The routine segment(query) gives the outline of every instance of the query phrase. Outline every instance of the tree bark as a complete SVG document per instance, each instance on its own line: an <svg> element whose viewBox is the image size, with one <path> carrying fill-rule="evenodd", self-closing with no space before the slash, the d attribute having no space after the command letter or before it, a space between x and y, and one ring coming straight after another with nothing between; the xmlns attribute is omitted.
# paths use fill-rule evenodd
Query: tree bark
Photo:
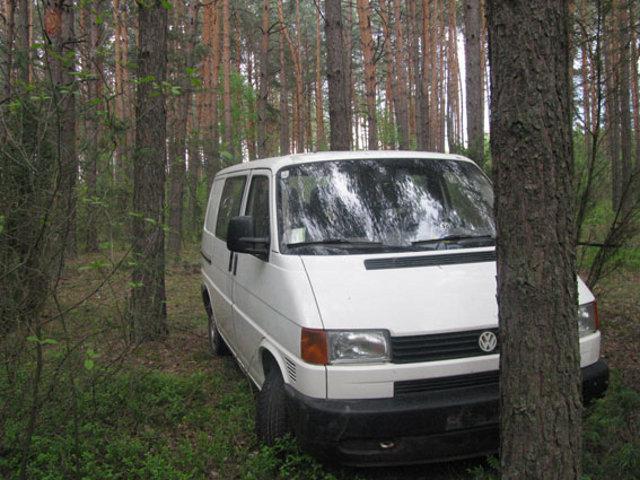
<svg viewBox="0 0 640 480"><path fill-rule="evenodd" d="M294 128L295 150L298 153L303 152L305 143L304 108L304 101L303 94L304 90L303 83L303 76L300 56L301 48L300 39L297 35L295 44L289 33L288 28L285 22L282 0L278 0L277 5L278 16L281 26L281 32L289 48L294 68L294 80L295 84L294 99L294 114L293 122ZM301 27L300 23L299 8L299 4L296 3L297 32L299 32Z"/></svg>
<svg viewBox="0 0 640 480"><path fill-rule="evenodd" d="M495 169L497 240L497 274L500 333L501 462L503 479L579 479L581 465L581 413L579 351L576 321L577 304L572 173L573 169L572 146L570 58L568 0L537 0L505 2L488 0L491 74L491 148Z"/></svg>
<svg viewBox="0 0 640 480"><path fill-rule="evenodd" d="M60 211L65 227L61 243L65 248L67 256L75 257L77 253L76 234L76 218L77 196L75 189L78 172L78 164L76 150L76 124L74 71L75 67L75 50L76 40L74 30L74 7L71 0L48 0L45 6L44 28L49 41L47 48L47 61L49 65L54 98L58 111L59 121L54 124L53 142L57 149L59 166L61 200Z"/></svg>
<svg viewBox="0 0 640 480"><path fill-rule="evenodd" d="M431 112L432 108L430 91L431 63L431 49L430 12L431 0L422 0L422 28L421 32L422 46L421 85L420 84L422 102L420 127L418 133L418 148L422 150L428 150L431 145Z"/></svg>
<svg viewBox="0 0 640 480"><path fill-rule="evenodd" d="M394 105L398 135L399 149L404 150L409 150L409 118L407 94L407 61L404 42L404 30L401 15L401 0L393 0L394 12L394 26L396 46L395 67L395 86Z"/></svg>
<svg viewBox="0 0 640 480"><path fill-rule="evenodd" d="M88 153L85 166L86 174L87 196L90 200L87 204L86 251L91 252L98 252L98 244L97 213L94 200L97 194L98 159L102 151L101 147L103 133L101 126L101 117L104 110L103 103L103 80L104 76L102 56L98 52L103 39L104 31L103 24L97 20L86 6L83 11L87 12L90 25L86 26L89 32L89 46L88 57L92 78L88 85L89 100L95 105L93 111L89 112L88 133ZM98 15L102 13L103 5L103 0L97 0L93 6Z"/></svg>
<svg viewBox="0 0 640 480"><path fill-rule="evenodd" d="M290 153L289 122L288 88L287 67L285 61L284 45L285 41L284 34L281 28L279 43L279 54L280 68L279 77L281 86L279 107L280 109L280 155L286 155Z"/></svg>
<svg viewBox="0 0 640 480"><path fill-rule="evenodd" d="M264 158L268 156L267 133L267 125L268 119L267 115L269 90L271 79L271 73L269 67L269 49L270 27L270 0L264 0L262 8L261 27L261 34L259 63L260 67L259 76L259 93L257 103L257 157Z"/></svg>
<svg viewBox="0 0 640 480"><path fill-rule="evenodd" d="M230 24L230 0L223 0L222 5L222 19L223 41L222 55L223 77L223 100L224 122L224 149L235 157L233 141L233 127L232 112L231 89L231 53Z"/></svg>
<svg viewBox="0 0 640 480"><path fill-rule="evenodd" d="M3 13L5 26L4 29L3 41L4 47L4 68L3 91L5 99L11 98L12 88L13 56L15 31L15 22L16 0L5 0Z"/></svg>
<svg viewBox="0 0 640 480"><path fill-rule="evenodd" d="M631 203L631 186L633 162L632 157L632 151L630 91L630 31L628 2L623 1L618 4L618 11L616 12L619 55L619 60L618 64L619 70L620 119L620 136L621 152L619 172L620 176L620 200L623 209L627 209Z"/></svg>
<svg viewBox="0 0 640 480"><path fill-rule="evenodd" d="M132 253L135 263L133 268L130 312L132 324L132 336L137 341L143 342L164 338L168 333L166 312L164 232L164 199L166 148L166 121L165 96L161 88L166 79L168 11L160 0L138 4L139 35L138 40L138 79L153 79L138 83L136 95L136 136L135 141L133 207L136 214L133 219L132 232Z"/></svg>
<svg viewBox="0 0 640 480"><path fill-rule="evenodd" d="M467 135L469 157L482 167L484 163L483 153L484 147L484 130L483 91L482 46L482 17L480 0L464 0L464 26L465 48L465 68Z"/></svg>
<svg viewBox="0 0 640 480"><path fill-rule="evenodd" d="M395 130L395 125L393 117L394 94L393 90L394 66L392 51L392 41L388 5L385 0L379 0L380 10L380 16L382 25L384 41L385 84L385 122L388 126L388 130ZM389 135L385 135L384 147L395 148L395 138L389 138ZM426 2L429 0L422 0Z"/></svg>
<svg viewBox="0 0 640 480"><path fill-rule="evenodd" d="M357 6L361 43L363 52L365 79L365 95L367 107L368 143L368 149L373 150L378 150L377 124L376 81L376 69L374 59L374 52L375 46L371 29L371 15L370 6L367 0L357 0Z"/></svg>
<svg viewBox="0 0 640 480"><path fill-rule="evenodd" d="M174 55L176 59L177 75L177 83L181 89L180 95L174 99L174 112L173 135L171 141L169 184L169 237L167 246L170 255L176 259L180 257L183 240L184 206L184 195L186 176L187 125L191 104L192 90L191 81L187 73L193 66L194 62L193 53L195 49L197 38L197 3L193 2L185 13L184 4L176 5L176 26L183 24L185 28L176 28L177 32L184 31L184 36L178 37L174 43Z"/></svg>
<svg viewBox="0 0 640 480"><path fill-rule="evenodd" d="M322 43L321 26L321 15L319 10L316 11L316 38L315 61L316 65L315 78L315 103L316 125L316 150L321 151L326 150L326 139L324 125L323 90L322 61L321 47Z"/></svg>
<svg viewBox="0 0 640 480"><path fill-rule="evenodd" d="M341 0L325 0L325 31L327 46L327 75L329 90L330 148L335 151L349 150L351 141L350 119L345 92L347 88L345 75L343 69L343 44Z"/></svg>

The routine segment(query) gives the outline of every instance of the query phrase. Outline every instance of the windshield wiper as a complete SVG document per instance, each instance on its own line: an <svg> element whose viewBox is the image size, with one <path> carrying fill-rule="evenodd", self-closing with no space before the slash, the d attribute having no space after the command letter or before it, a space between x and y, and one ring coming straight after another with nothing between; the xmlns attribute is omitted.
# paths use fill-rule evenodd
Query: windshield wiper
<svg viewBox="0 0 640 480"><path fill-rule="evenodd" d="M439 243L449 241L479 240L495 240L494 235L471 235L451 234L439 238L435 238L422 240L413 241L411 245L425 245L435 243Z"/></svg>
<svg viewBox="0 0 640 480"><path fill-rule="evenodd" d="M364 246L378 246L383 244L381 242L365 240L332 239L324 239L322 240L301 242L289 243L288 242L287 247L300 247L304 246L327 245L341 245Z"/></svg>

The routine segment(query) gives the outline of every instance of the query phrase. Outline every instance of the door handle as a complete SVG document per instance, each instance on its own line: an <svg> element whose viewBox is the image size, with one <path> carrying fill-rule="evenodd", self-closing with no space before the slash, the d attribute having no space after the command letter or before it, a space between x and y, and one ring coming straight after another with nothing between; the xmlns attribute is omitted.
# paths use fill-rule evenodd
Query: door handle
<svg viewBox="0 0 640 480"><path fill-rule="evenodd" d="M233 264L234 252L230 252L229 257L228 271L231 272Z"/></svg>
<svg viewBox="0 0 640 480"><path fill-rule="evenodd" d="M235 260L233 270L233 275L235 276L237 272L238 260L239 255L237 253L235 256Z"/></svg>

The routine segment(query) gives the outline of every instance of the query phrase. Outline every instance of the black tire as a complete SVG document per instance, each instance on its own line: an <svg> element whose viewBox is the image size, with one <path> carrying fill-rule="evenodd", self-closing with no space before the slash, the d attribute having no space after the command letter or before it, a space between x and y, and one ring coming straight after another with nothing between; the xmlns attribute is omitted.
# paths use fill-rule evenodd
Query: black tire
<svg viewBox="0 0 640 480"><path fill-rule="evenodd" d="M208 330L209 346L210 350L214 356L225 356L229 355L230 351L224 340L220 334L216 325L214 317L212 313L208 311Z"/></svg>
<svg viewBox="0 0 640 480"><path fill-rule="evenodd" d="M283 379L278 367L274 365L270 368L268 372L261 390L257 396L256 421L256 433L259 440L269 446L274 444L277 440L286 436L290 431L286 405L286 398Z"/></svg>

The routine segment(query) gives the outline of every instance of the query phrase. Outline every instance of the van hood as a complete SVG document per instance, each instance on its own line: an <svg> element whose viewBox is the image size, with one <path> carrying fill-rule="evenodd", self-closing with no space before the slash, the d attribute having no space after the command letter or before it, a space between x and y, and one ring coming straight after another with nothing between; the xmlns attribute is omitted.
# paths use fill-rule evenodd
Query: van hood
<svg viewBox="0 0 640 480"><path fill-rule="evenodd" d="M496 271L495 254L493 250L468 250L458 253L417 253L386 255L301 256L311 284L325 329L387 329L392 336L412 335L494 328L498 325L498 311L496 297ZM580 280L579 287L581 303L594 300L592 296Z"/></svg>

